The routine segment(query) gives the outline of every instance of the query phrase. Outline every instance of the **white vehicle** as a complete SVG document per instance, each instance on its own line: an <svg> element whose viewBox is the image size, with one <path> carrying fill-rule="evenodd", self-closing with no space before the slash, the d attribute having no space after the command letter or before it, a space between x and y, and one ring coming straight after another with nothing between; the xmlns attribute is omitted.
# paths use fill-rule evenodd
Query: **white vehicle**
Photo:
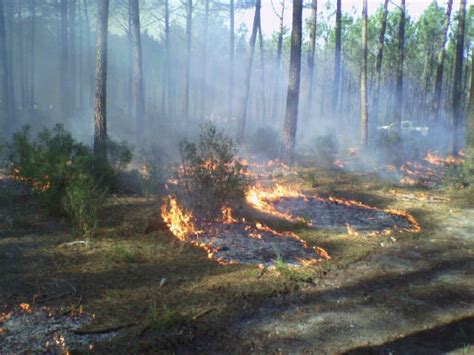
<svg viewBox="0 0 474 355"><path fill-rule="evenodd" d="M415 126L413 122L414 121L408 121L406 120L401 122L401 135L405 135L416 132L426 137L430 129L426 126ZM376 131L383 132L390 132L395 131L395 123L391 123L391 124L384 126L379 126Z"/></svg>

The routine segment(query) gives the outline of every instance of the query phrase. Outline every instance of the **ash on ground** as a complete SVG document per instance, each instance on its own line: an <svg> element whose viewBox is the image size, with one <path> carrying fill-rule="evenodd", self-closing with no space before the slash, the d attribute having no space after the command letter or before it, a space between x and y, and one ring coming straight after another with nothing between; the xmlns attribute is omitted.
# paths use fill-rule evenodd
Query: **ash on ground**
<svg viewBox="0 0 474 355"><path fill-rule="evenodd" d="M238 222L230 224L215 222L210 223L204 223L198 227L205 232L189 235L187 240L193 244L201 247L207 250L209 257L214 259L223 264L252 264L262 265L266 267L274 265L278 259L283 260L287 264L293 266L299 266L315 264L323 260L327 255L322 249L309 247L304 241L294 234L288 233L279 233L270 229L270 228L258 225L255 227L247 223L242 222Z"/></svg>
<svg viewBox="0 0 474 355"><path fill-rule="evenodd" d="M52 314L50 309L46 308L32 309L27 309L22 309L5 314L0 314L0 354L7 354L34 353L57 354L65 354L72 350L84 351L93 349L95 343L106 341L116 336L118 332L110 332L102 334L74 334L80 328L91 323L93 319L92 315L84 313L73 315L56 315Z"/></svg>
<svg viewBox="0 0 474 355"><path fill-rule="evenodd" d="M392 229L410 229L414 227L412 222L404 216L361 205L328 200L316 197L307 196L309 197L283 197L265 202L271 204L276 211L306 220L312 226L324 229L345 229L349 226L355 230L364 232L381 231Z"/></svg>

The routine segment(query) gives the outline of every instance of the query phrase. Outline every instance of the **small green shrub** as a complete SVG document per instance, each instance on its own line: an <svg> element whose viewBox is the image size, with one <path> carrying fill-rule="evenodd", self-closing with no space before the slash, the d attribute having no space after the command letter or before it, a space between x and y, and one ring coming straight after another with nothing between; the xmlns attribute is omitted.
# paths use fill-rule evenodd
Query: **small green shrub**
<svg viewBox="0 0 474 355"><path fill-rule="evenodd" d="M279 253L277 253L277 257L274 265L276 270L286 281L303 282L312 282L313 276L307 271L298 267L293 267L287 264Z"/></svg>
<svg viewBox="0 0 474 355"><path fill-rule="evenodd" d="M119 263L135 263L139 261L140 260L139 255L129 250L123 246L119 245L116 245L111 248L111 250L107 252L107 256L112 262Z"/></svg>
<svg viewBox="0 0 474 355"><path fill-rule="evenodd" d="M245 167L235 159L236 146L231 138L227 136L210 123L203 125L197 144L184 139L179 145L182 162L182 166L178 172L185 188L186 200L194 211L207 217L213 217L220 211L221 207L243 197L249 182L248 178L245 174Z"/></svg>
<svg viewBox="0 0 474 355"><path fill-rule="evenodd" d="M150 311L146 327L146 329L149 329L157 331L170 331L177 328L185 325L192 320L192 314L187 313L180 309L176 308L171 308L165 305L162 306L160 310L155 301L150 308Z"/></svg>
<svg viewBox="0 0 474 355"><path fill-rule="evenodd" d="M118 172L131 160L131 150L123 143L119 144L108 142L110 157L108 161L95 157L91 148L77 141L66 131L62 125L58 125L51 129L44 129L33 139L29 128L25 127L13 135L11 142L8 146L8 160L12 177L29 186L31 195L48 213L55 215L67 215L73 221L78 232L90 237L97 224L97 214L105 199L106 191L114 187Z"/></svg>
<svg viewBox="0 0 474 355"><path fill-rule="evenodd" d="M74 177L66 187L63 203L66 211L72 220L77 233L84 238L88 239L92 237L98 224L98 219L99 213L103 206L106 197L107 189L102 186L90 176L86 175Z"/></svg>

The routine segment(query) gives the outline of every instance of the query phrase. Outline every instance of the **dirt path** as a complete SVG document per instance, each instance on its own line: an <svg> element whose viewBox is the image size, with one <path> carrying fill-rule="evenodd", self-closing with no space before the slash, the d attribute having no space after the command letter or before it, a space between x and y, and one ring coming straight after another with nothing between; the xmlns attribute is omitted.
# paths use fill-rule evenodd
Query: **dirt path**
<svg viewBox="0 0 474 355"><path fill-rule="evenodd" d="M381 244L380 249L368 257L342 270L332 273L318 285L306 287L298 293L272 301L241 322L232 332L242 340L239 350L249 351L280 352L303 351L325 353L343 352L362 353L437 353L457 350L461 353L474 353L472 345L474 341L474 209L465 210L457 209L445 216L445 207L431 205L428 219L436 223L433 233L427 237L398 240L388 245ZM419 207L415 201L411 207Z"/></svg>

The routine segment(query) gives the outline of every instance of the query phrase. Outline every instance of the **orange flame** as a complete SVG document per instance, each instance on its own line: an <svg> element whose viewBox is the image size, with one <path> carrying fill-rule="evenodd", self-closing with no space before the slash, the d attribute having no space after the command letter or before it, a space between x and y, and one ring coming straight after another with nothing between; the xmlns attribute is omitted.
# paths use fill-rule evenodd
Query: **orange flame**
<svg viewBox="0 0 474 355"><path fill-rule="evenodd" d="M222 221L227 224L231 224L239 222L234 218L232 214L232 209L229 207L225 207L225 206L221 209L222 217Z"/></svg>
<svg viewBox="0 0 474 355"><path fill-rule="evenodd" d="M176 198L171 196L169 199L169 210L168 207L168 203L165 201L163 202L161 210L161 215L163 219L168 226L171 232L179 239L184 241L188 235L193 234L200 233L196 229L193 221L193 217L190 212L186 212L179 207Z"/></svg>

